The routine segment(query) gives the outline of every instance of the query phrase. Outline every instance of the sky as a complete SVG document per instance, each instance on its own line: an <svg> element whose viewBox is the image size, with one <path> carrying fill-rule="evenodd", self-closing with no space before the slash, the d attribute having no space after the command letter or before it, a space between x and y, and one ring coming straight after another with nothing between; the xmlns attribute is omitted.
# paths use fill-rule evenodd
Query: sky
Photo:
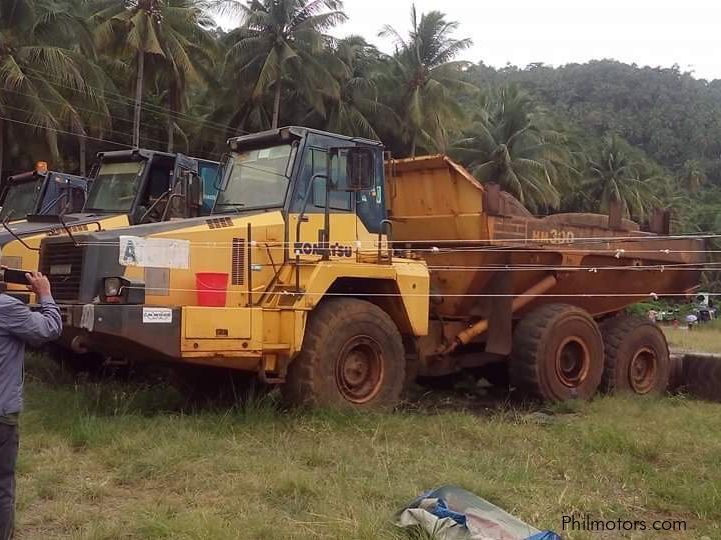
<svg viewBox="0 0 721 540"><path fill-rule="evenodd" d="M460 59L501 67L509 64L525 66L531 63L543 63L555 66L595 59L610 58L643 66L668 67L676 64L684 71L691 71L698 78L721 79L721 3L710 0L415 0L418 11L440 10L448 15L448 19L460 22L457 38L470 37L475 43ZM386 52L393 52L393 43L376 36L384 24L391 24L405 35L410 25L410 0L345 0L344 5L349 21L331 33L340 37L351 34L360 34ZM230 21L224 19L221 24L228 27Z"/></svg>

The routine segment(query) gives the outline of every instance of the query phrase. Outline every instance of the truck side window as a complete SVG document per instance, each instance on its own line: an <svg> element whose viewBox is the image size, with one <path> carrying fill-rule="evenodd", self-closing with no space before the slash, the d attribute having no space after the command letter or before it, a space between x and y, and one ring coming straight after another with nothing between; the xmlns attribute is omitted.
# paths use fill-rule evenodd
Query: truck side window
<svg viewBox="0 0 721 540"><path fill-rule="evenodd" d="M308 184L313 176L317 174L326 174L327 160L327 153L324 149L316 148L311 148L306 153L300 175L300 181L297 185L292 208L295 212L300 212ZM315 181L315 183L307 207L307 213L317 212L325 208L325 182L322 178ZM330 207L334 210L347 212L352 210L352 194L340 191L335 191L330 193ZM334 180L342 187L348 186L344 168L342 174L334 173Z"/></svg>
<svg viewBox="0 0 721 540"><path fill-rule="evenodd" d="M334 161L331 173L333 181L338 189L342 190L348 188L348 182L345 156L341 155ZM352 204L351 193L344 191L338 191L334 190L329 194L330 198L330 208L335 210L348 211L352 211ZM325 208L326 185L325 180L321 179L315 183L313 194L313 203L316 207ZM327 152L313 149L313 151L318 153L314 155L314 163L319 169L315 172L325 173L327 169Z"/></svg>
<svg viewBox="0 0 721 540"><path fill-rule="evenodd" d="M356 212L361 221L370 233L380 233L380 222L386 218L384 184L381 164L380 169L376 163L376 180L374 190L360 192L356 194Z"/></svg>

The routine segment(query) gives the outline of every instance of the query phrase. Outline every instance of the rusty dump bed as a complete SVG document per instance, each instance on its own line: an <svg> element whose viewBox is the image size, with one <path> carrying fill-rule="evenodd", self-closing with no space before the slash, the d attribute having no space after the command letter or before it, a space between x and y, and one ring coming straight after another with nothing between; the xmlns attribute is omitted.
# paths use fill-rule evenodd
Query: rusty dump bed
<svg viewBox="0 0 721 540"><path fill-rule="evenodd" d="M610 216L591 214L559 214L537 219L516 199L492 186L483 186L462 167L443 155L388 162L387 180L388 203L393 224L394 245L426 260L431 270L432 293L436 297L434 312L440 317L459 320L471 317L487 317L502 304L514 312L523 312L542 303L567 303L579 306L596 316L614 312L652 295L688 294L697 286L705 259L705 240L678 238L642 232L636 223L617 218L612 225Z"/></svg>

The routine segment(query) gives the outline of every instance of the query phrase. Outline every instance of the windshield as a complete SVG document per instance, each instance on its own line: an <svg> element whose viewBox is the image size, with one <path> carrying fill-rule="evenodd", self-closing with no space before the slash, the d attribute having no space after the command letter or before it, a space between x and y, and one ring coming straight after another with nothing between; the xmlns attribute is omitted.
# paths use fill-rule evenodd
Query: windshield
<svg viewBox="0 0 721 540"><path fill-rule="evenodd" d="M93 182L86 204L86 211L128 213L131 209L140 185L144 166L144 162L130 162L126 163L103 163L100 168L96 177Z"/></svg>
<svg viewBox="0 0 721 540"><path fill-rule="evenodd" d="M296 146L281 145L269 148L232 153L229 162L229 169L225 189L218 194L217 198L216 209L222 212L229 209L264 208L280 207L284 204L289 184L289 178Z"/></svg>
<svg viewBox="0 0 721 540"><path fill-rule="evenodd" d="M35 212L37 192L40 186L38 181L15 183L10 185L5 197L0 214L0 221L10 218L12 220L20 220L25 219L27 215Z"/></svg>

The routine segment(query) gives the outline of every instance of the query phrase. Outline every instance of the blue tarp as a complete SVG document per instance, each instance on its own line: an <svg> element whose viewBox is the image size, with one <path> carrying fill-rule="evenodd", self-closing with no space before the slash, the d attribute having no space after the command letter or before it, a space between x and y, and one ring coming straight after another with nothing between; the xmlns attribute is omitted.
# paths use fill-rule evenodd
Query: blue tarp
<svg viewBox="0 0 721 540"><path fill-rule="evenodd" d="M452 486L446 486L425 493L404 507L396 516L396 524L401 527L419 527L432 536L436 540L561 540L560 536L550 531L540 531L485 500L468 491Z"/></svg>

